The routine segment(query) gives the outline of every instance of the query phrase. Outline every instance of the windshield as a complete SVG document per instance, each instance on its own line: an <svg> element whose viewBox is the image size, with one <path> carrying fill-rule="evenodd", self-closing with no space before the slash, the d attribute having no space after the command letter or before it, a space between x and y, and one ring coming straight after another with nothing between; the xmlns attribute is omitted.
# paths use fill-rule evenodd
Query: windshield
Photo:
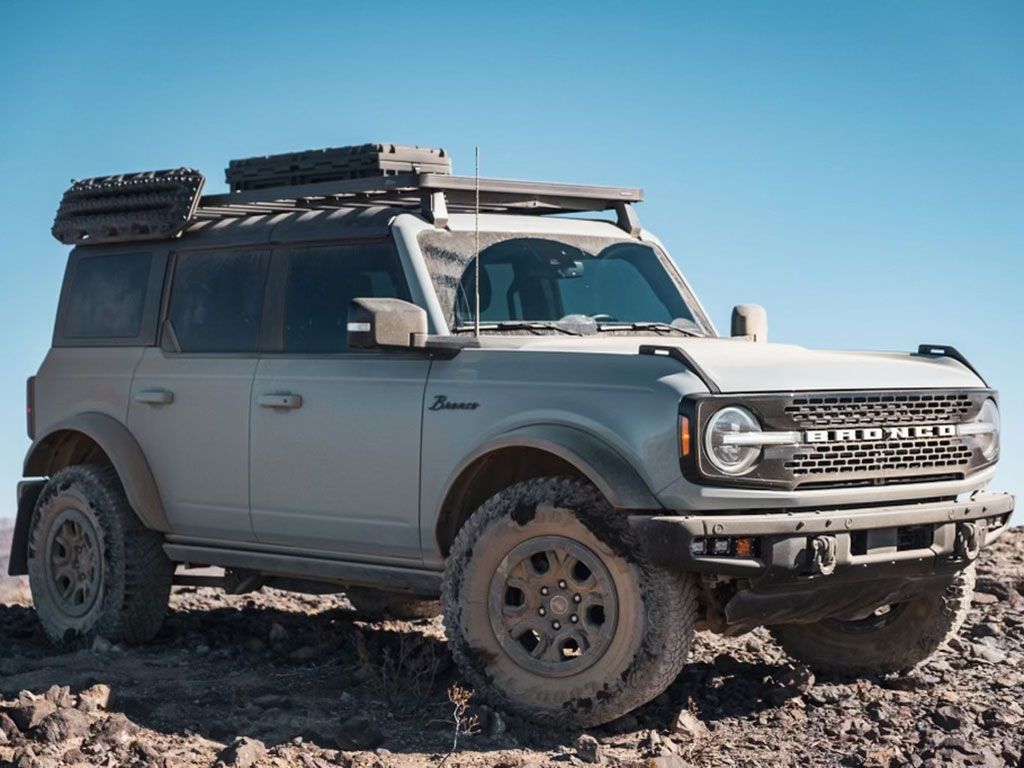
<svg viewBox="0 0 1024 768"><path fill-rule="evenodd" d="M497 236L481 233L480 272L480 321L482 326L514 329L528 324L532 330L559 323L571 328L592 328L592 332L624 330L655 325L684 332L705 332L701 316L691 308L678 281L666 268L663 255L649 245L632 240L617 241L607 238ZM472 234L430 233L421 242L444 308L450 311L450 323L455 331L474 325L476 272Z"/></svg>

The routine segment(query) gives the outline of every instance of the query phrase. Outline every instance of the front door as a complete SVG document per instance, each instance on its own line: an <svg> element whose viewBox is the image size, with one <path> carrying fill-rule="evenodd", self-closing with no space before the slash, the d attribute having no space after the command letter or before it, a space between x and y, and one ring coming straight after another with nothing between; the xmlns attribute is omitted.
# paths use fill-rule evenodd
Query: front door
<svg viewBox="0 0 1024 768"><path fill-rule="evenodd" d="M262 355L252 388L251 419L251 503L253 528L259 543L298 548L306 554L325 553L361 559L419 562L419 508L420 434L429 361L419 353L349 351L346 344L348 307L354 297L410 298L406 280L393 244L386 242L290 248L275 253L272 283L281 294L269 302L278 311L276 351Z"/></svg>

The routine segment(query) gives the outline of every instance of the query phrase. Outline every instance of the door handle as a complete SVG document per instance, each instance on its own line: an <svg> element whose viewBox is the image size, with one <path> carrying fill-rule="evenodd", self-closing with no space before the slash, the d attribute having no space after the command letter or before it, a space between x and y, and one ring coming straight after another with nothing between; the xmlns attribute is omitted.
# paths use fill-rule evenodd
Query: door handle
<svg viewBox="0 0 1024 768"><path fill-rule="evenodd" d="M301 407L303 401L301 395L286 393L268 393L260 396L258 402L259 406L267 408L280 409L297 409Z"/></svg>
<svg viewBox="0 0 1024 768"><path fill-rule="evenodd" d="M155 405L166 405L174 402L174 396L173 392L162 389L153 389L151 390L142 390L135 393L134 400L139 403Z"/></svg>

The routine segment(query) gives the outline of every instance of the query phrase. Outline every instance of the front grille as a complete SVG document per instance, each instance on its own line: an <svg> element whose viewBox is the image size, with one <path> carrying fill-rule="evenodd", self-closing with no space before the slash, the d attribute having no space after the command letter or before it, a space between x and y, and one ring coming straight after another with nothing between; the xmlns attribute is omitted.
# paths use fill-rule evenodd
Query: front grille
<svg viewBox="0 0 1024 768"><path fill-rule="evenodd" d="M766 432L828 432L827 442L805 440L799 445L766 445L760 461L751 472L739 478L723 475L699 453L694 476L707 483L796 489L875 485L960 479L993 463L981 453L978 439L968 435L918 435L914 427L954 426L974 421L984 404L994 393L983 388L950 391L934 390L858 391L704 396L696 399L697 419L702 426L721 405L741 405L752 410ZM834 433L840 430L860 430L852 440L842 440Z"/></svg>
<svg viewBox="0 0 1024 768"><path fill-rule="evenodd" d="M805 429L821 429L833 427L881 426L896 425L920 425L934 423L960 423L965 421L973 406L971 394L955 393L898 393L800 396L794 397L791 404L784 408L785 413L797 427Z"/></svg>
<svg viewBox="0 0 1024 768"><path fill-rule="evenodd" d="M967 467L970 463L972 452L959 437L947 437L896 441L870 442L849 442L815 445L813 450L803 449L784 465L797 477L826 473L852 473L856 472L893 473L909 470L948 470L952 468Z"/></svg>

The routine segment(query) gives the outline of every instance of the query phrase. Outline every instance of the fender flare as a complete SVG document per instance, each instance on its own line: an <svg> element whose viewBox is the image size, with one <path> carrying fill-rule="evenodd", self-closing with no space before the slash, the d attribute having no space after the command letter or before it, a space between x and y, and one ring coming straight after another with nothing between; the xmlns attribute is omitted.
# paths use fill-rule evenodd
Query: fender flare
<svg viewBox="0 0 1024 768"><path fill-rule="evenodd" d="M660 510L664 508L630 462L605 442L589 433L573 427L555 424L536 424L518 428L487 441L462 460L448 478L434 512L434 527L441 524L443 511L449 495L464 472L475 462L489 454L505 448L523 447L538 449L554 455L572 465L596 487L614 508L632 510Z"/></svg>
<svg viewBox="0 0 1024 768"><path fill-rule="evenodd" d="M128 502L142 523L148 528L164 533L172 533L156 482L142 449L126 426L111 416L99 413L83 413L49 426L45 434L34 441L26 456L23 471L23 477L39 477L52 475L55 467L53 454L59 443L57 436L62 433L75 432L83 434L100 446L117 472L125 491Z"/></svg>

